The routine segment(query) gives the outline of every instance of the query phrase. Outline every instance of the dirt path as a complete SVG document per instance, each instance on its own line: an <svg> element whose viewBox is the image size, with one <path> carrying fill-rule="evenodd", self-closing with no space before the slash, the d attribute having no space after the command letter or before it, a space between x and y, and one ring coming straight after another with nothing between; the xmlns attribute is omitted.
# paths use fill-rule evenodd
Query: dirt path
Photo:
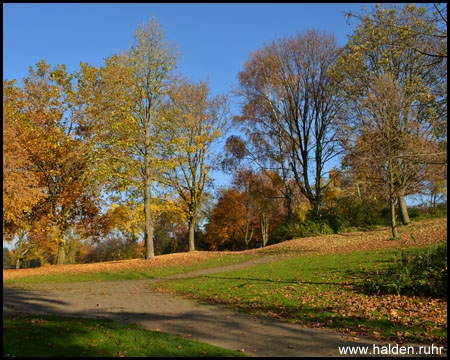
<svg viewBox="0 0 450 360"><path fill-rule="evenodd" d="M385 347L387 342L381 342L368 337L358 336L357 340L333 331L324 329L312 329L293 323L281 322L240 313L218 306L209 305L149 290L146 285L152 282L176 278L191 277L248 267L261 263L279 260L280 256L268 256L243 263L220 268L199 270L186 274L181 274L158 279L113 281L109 282L86 282L58 284L37 290L29 290L3 287L3 317L19 312L68 316L77 316L93 318L105 318L124 323L135 323L145 328L180 335L225 348L236 350L244 349L245 353L255 356L340 356L338 346L369 346L370 351L374 344Z"/></svg>

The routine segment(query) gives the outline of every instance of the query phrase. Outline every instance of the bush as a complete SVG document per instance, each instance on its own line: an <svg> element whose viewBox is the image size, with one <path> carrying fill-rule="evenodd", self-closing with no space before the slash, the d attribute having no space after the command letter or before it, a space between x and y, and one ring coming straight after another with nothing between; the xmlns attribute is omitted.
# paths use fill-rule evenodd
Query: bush
<svg viewBox="0 0 450 360"><path fill-rule="evenodd" d="M436 217L443 217L447 216L447 202L445 202L437 205L433 210L433 216Z"/></svg>
<svg viewBox="0 0 450 360"><path fill-rule="evenodd" d="M386 269L371 273L366 281L361 284L362 289L368 293L424 296L428 296L447 299L447 245L446 241L431 246L425 249L417 249L401 250L393 263Z"/></svg>
<svg viewBox="0 0 450 360"><path fill-rule="evenodd" d="M418 207L410 207L412 208L408 208L408 214L411 220L412 219L416 219L420 218L423 214L420 208Z"/></svg>
<svg viewBox="0 0 450 360"><path fill-rule="evenodd" d="M116 234L109 234L109 236L88 249L87 253L82 256L80 260L84 263L112 261L133 259L136 258L142 258L144 255L144 248L138 245L137 240L123 237Z"/></svg>
<svg viewBox="0 0 450 360"><path fill-rule="evenodd" d="M435 207L431 207L425 204L420 205L408 208L408 212L410 219L418 220L432 218L443 217L447 216L447 204L446 202L440 203Z"/></svg>
<svg viewBox="0 0 450 360"><path fill-rule="evenodd" d="M24 260L21 262L21 266L20 266L22 269L39 267L41 266L41 262L39 258L34 258L32 259Z"/></svg>
<svg viewBox="0 0 450 360"><path fill-rule="evenodd" d="M382 198L368 197L362 200L356 198L352 196L337 198L333 207L327 213L333 217L329 219L336 231L344 231L349 228L352 227L364 229L369 229L379 225L389 225L389 209L385 207L385 199Z"/></svg>
<svg viewBox="0 0 450 360"><path fill-rule="evenodd" d="M271 235L270 244L292 239L297 238L335 233L333 228L327 219L313 220L308 215L306 221L295 220L287 221L274 230Z"/></svg>
<svg viewBox="0 0 450 360"><path fill-rule="evenodd" d="M351 226L350 220L347 216L340 215L338 209L334 207L327 210L321 212L321 215L323 219L327 221L328 225L330 226L334 233L342 232L343 231L347 230L352 227Z"/></svg>

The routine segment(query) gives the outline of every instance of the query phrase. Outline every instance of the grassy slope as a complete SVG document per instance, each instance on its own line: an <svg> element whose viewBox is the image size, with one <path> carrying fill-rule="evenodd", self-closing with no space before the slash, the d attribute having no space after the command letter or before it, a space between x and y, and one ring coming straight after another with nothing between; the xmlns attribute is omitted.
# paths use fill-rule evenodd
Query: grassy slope
<svg viewBox="0 0 450 360"><path fill-rule="evenodd" d="M239 263L252 259L256 255L246 254L222 254L215 252L196 252L192 253L180 253L160 256L150 260L128 260L89 264L66 265L14 270L3 270L3 285L31 286L48 283L88 281L104 281L154 278L167 276L180 273L184 273L200 269L219 267Z"/></svg>
<svg viewBox="0 0 450 360"><path fill-rule="evenodd" d="M345 253L350 253L356 251L399 247L399 242L390 240L391 235L389 228L385 227L375 231L365 232L356 232L303 238L287 241L264 248L237 252L206 252L180 253L158 256L151 260L143 260L139 259L99 263L66 265L14 270L3 270L3 285L14 284L80 281L103 280L118 280L152 278L159 277L201 269L224 266L249 260L254 257L268 254L299 255ZM446 238L447 218L439 218L415 222L399 229L402 238L409 241L408 246L432 243ZM413 234L416 239L416 244L412 240L410 234Z"/></svg>
<svg viewBox="0 0 450 360"><path fill-rule="evenodd" d="M187 296L196 299L234 307L251 313L267 315L281 319L299 322L309 326L330 328L352 334L365 334L398 341L411 340L436 344L446 342L447 310L447 302L439 299L386 295L366 295L359 290L359 286L374 268L386 266L398 253L399 242L390 240L388 229L366 233L351 233L344 236L332 235L294 240L272 246L263 250L270 253L286 253L297 254L293 258L270 264L260 265L248 269L209 275L198 278L154 284L153 288ZM407 246L412 246L409 251L446 239L446 219L425 220L401 229L403 236L413 234L417 242L410 240ZM354 251L361 248L366 251Z"/></svg>

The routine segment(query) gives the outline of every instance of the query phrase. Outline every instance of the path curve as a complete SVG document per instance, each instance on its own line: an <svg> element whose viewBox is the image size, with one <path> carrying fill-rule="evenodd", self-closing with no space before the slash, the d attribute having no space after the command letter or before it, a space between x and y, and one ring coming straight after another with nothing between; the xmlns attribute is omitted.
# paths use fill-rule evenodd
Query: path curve
<svg viewBox="0 0 450 360"><path fill-rule="evenodd" d="M205 269L156 279L66 283L49 286L38 290L21 289L12 287L3 287L3 317L19 312L93 318L105 318L124 323L134 323L151 330L156 330L179 335L224 348L235 350L244 350L248 355L273 357L278 356L303 357L308 356L340 356L338 346L368 346L371 350L374 344L384 347L387 343L359 335L357 339L326 329L313 329L294 323L276 321L272 319L235 312L222 306L203 304L191 300L149 290L146 285L153 282L186 277L191 277L248 267L258 264L280 260L280 256L267 256L242 263L218 268ZM411 344L418 348L418 344Z"/></svg>

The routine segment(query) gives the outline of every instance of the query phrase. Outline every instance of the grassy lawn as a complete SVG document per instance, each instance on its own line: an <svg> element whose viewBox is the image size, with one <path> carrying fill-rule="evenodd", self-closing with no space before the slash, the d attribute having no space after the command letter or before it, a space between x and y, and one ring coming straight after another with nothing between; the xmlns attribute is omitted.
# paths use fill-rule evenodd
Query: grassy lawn
<svg viewBox="0 0 450 360"><path fill-rule="evenodd" d="M189 279L168 281L150 286L161 291L167 291L204 301L230 306L248 312L301 323L313 327L325 327L352 334L364 334L400 342L407 340L438 344L445 343L447 338L447 302L441 299L425 298L400 295L368 295L360 292L360 286L369 275L369 271L387 266L398 253L398 249L383 249L344 254L306 255L268 264L259 265L248 269L232 271ZM419 248L410 248L411 253Z"/></svg>
<svg viewBox="0 0 450 360"><path fill-rule="evenodd" d="M11 275L10 279L4 273L3 282L4 286L12 285L22 287L35 287L41 284L88 281L106 281L140 279L149 279L190 272L196 270L219 267L236 264L250 260L257 257L257 255L243 255L245 254L209 256L191 256L195 261L187 260L182 255L175 257L175 261L169 257L162 259L158 257L153 260L145 260L117 262L94 264L67 265L30 269L18 270L18 277L15 273L17 270L7 270Z"/></svg>
<svg viewBox="0 0 450 360"><path fill-rule="evenodd" d="M208 357L247 356L243 353L221 348L165 333L147 330L133 324L121 324L106 320L95 320L76 318L67 318L51 316L18 316L14 318L4 318L3 323L3 357L55 357L60 356L83 357L173 357L177 356L194 357Z"/></svg>

